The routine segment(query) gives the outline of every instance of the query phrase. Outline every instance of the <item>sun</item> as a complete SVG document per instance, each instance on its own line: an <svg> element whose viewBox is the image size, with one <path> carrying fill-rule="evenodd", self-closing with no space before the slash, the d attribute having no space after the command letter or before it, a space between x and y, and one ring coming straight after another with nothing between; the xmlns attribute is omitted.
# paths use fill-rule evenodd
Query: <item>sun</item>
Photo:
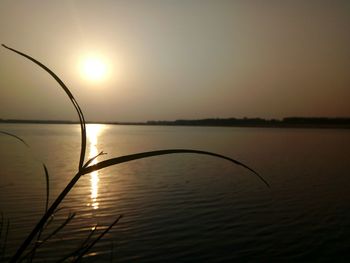
<svg viewBox="0 0 350 263"><path fill-rule="evenodd" d="M96 81L101 81L106 78L107 72L107 65L105 61L101 58L96 56L88 56L83 59L81 63L81 72L83 77L88 80L98 82Z"/></svg>

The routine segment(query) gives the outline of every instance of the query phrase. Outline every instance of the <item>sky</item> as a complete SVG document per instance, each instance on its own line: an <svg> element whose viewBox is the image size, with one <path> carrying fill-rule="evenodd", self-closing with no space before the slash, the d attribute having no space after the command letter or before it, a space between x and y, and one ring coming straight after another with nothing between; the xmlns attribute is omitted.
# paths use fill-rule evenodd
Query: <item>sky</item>
<svg viewBox="0 0 350 263"><path fill-rule="evenodd" d="M0 0L0 42L32 56L53 70L71 90L89 121L133 121L244 117L281 118L291 116L320 117L350 117L350 1L298 1L272 1L178 0L72 1L26 1ZM76 112L65 94L48 74L28 60L0 47L0 118L66 120L77 120ZM91 80L83 71L84 61L91 57L98 57L106 70L101 79Z"/></svg>

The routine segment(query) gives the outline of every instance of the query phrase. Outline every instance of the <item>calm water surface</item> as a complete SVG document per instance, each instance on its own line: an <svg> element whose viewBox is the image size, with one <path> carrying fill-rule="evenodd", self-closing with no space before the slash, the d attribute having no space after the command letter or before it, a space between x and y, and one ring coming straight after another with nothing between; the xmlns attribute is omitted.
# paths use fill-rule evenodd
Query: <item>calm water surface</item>
<svg viewBox="0 0 350 263"><path fill-rule="evenodd" d="M291 262L350 262L350 130L249 128L182 127L88 125L88 143L87 156L91 157L103 150L109 155L100 156L99 160L138 152L168 148L188 148L212 151L230 156L246 163L260 172L271 185L271 190L249 172L226 161L210 157L188 154L157 157L136 161L106 169L84 176L69 195L44 234L48 234L67 218L70 213L76 213L76 217L65 228L38 251L36 259L40 262L55 262L76 249L84 241L95 226L101 231L122 214L123 218L104 239L99 242L84 261L112 262L270 262L274 261ZM45 202L45 180L41 162L46 163L50 173L51 202L73 176L77 168L80 148L80 131L78 125L56 125L0 124L0 129L20 136L31 146L30 150L11 137L0 135L0 210L10 223L9 236L6 252L11 255L42 214Z"/></svg>

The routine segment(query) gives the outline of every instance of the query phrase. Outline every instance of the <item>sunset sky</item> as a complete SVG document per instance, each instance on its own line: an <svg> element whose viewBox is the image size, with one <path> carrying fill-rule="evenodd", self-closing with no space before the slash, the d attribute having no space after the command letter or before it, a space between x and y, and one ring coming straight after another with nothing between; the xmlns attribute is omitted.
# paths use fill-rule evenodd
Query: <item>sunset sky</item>
<svg viewBox="0 0 350 263"><path fill-rule="evenodd" d="M350 117L350 1L223 1L142 0L138 1L24 1L0 0L0 42L30 55L42 62L58 74L71 90L82 107L88 121L137 121L187 119L219 117L246 117L280 118L288 116L307 116ZM76 120L76 114L65 94L48 74L29 61L1 47L0 52L0 118Z"/></svg>

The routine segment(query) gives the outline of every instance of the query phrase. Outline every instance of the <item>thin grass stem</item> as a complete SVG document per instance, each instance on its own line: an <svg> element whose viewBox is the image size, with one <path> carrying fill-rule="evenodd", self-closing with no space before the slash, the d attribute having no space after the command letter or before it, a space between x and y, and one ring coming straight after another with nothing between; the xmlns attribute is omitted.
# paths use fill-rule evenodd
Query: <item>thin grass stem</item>
<svg viewBox="0 0 350 263"><path fill-rule="evenodd" d="M92 242L90 244L78 257L78 258L73 261L75 262L79 262L82 258L96 243L118 222L122 217L122 215L121 215L106 229Z"/></svg>
<svg viewBox="0 0 350 263"><path fill-rule="evenodd" d="M1 249L0 254L1 256L0 261L3 262L5 257L6 251L7 241L8 235L10 224L9 218L8 220L7 218L7 223L5 228L4 239L2 248L0 248Z"/></svg>
<svg viewBox="0 0 350 263"><path fill-rule="evenodd" d="M47 72L55 79L65 92L71 101L76 110L78 114L79 119L81 128L81 150L79 164L79 171L82 167L84 162L86 150L86 124L84 116L82 111L78 103L71 92L61 79L50 69L46 66L37 60L30 56L17 50L2 44L3 47L16 53L28 59L36 64Z"/></svg>
<svg viewBox="0 0 350 263"><path fill-rule="evenodd" d="M43 240L35 242L34 246L31 251L30 251L19 260L20 262L24 260L30 256L31 258L31 262L34 257L34 255L37 249L41 247L43 245L50 239L54 236L60 231L74 218L76 214L74 213L68 215L67 219L52 232L46 237Z"/></svg>
<svg viewBox="0 0 350 263"><path fill-rule="evenodd" d="M48 170L45 164L43 164L43 168L45 173L46 183L46 196L45 209L45 213L47 212L49 203L49 175ZM44 229L44 228L45 227L41 228L37 237L37 240L36 244L39 243L41 236L42 233ZM31 262L32 262L35 256L35 253L38 246L34 246L32 254L30 261Z"/></svg>
<svg viewBox="0 0 350 263"><path fill-rule="evenodd" d="M2 44L2 46L30 60L42 68L54 78L65 92L72 103L78 115L81 129L81 147L78 171L75 175L49 207L49 174L45 165L43 164L45 173L47 186L45 211L46 211L34 228L20 246L9 262L17 262L36 236L40 236L42 231L50 220L52 216L58 209L58 207L66 196L71 190L82 176L91 172L96 171L115 165L140 159L168 154L183 153L187 153L207 155L227 160L248 170L255 174L266 186L270 187L267 181L253 169L243 163L229 157L211 152L188 149L171 149L138 153L109 159L90 165L97 157L103 154L103 152L90 159L84 164L86 149L86 122L82 111L78 103L71 92L61 79L51 70L46 66L32 57L12 48ZM82 259L82 258L113 226L120 220L121 216L119 216L110 226L93 241L85 247L84 251L80 253L76 260L76 262ZM73 218L75 214L73 214L65 221L57 231L61 229ZM27 146L26 142L17 136L6 132L0 132L12 136L23 142ZM52 234L42 241L45 242L52 237Z"/></svg>
<svg viewBox="0 0 350 263"><path fill-rule="evenodd" d="M82 244L74 251L70 253L58 261L56 263L63 262L69 258L76 256L82 252L87 246L87 245L97 229L97 225L92 229L89 234Z"/></svg>

